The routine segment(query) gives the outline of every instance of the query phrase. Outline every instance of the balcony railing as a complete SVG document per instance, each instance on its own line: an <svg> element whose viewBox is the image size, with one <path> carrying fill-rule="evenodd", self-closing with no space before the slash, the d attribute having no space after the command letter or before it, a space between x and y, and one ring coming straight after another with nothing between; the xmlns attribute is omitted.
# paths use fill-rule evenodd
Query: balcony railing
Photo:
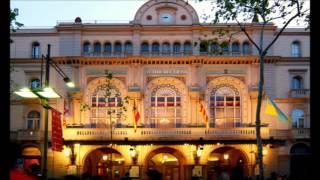
<svg viewBox="0 0 320 180"><path fill-rule="evenodd" d="M309 89L291 89L290 92L290 97L295 98L300 98L309 97Z"/></svg>
<svg viewBox="0 0 320 180"><path fill-rule="evenodd" d="M296 128L291 130L292 134L292 137L296 139L303 139L310 138L310 128Z"/></svg>
<svg viewBox="0 0 320 180"><path fill-rule="evenodd" d="M270 138L271 136L275 139L284 139L282 140L291 139L305 139L310 138L310 129L308 128L293 128L293 129L275 130L270 130Z"/></svg>
<svg viewBox="0 0 320 180"><path fill-rule="evenodd" d="M113 140L122 140L126 139L136 141L142 140L149 141L159 141L163 140L167 141L178 140L199 140L201 137L205 140L244 140L252 140L256 139L256 131L254 127L248 127L244 128L211 128L207 130L204 128L167 128L163 129L159 128L138 128L136 133L133 128L116 128L113 130L112 137ZM101 128L91 129L93 128L66 128L63 133L64 139L67 140L90 140L94 141L99 140L110 140L110 133L109 129ZM263 127L261 130L261 134L263 139L269 139L269 128Z"/></svg>
<svg viewBox="0 0 320 180"><path fill-rule="evenodd" d="M17 137L16 135L17 140L23 141L24 140L40 140L41 138L41 131L37 130L19 130L17 133Z"/></svg>

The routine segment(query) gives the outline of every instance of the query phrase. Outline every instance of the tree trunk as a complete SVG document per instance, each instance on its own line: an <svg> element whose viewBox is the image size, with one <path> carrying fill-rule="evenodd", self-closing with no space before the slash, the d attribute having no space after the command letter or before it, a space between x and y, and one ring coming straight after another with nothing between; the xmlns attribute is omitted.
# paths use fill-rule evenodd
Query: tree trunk
<svg viewBox="0 0 320 180"><path fill-rule="evenodd" d="M262 148L261 129L261 123L260 116L262 100L263 91L264 81L264 55L260 53L259 55L260 65L260 76L258 94L257 110L256 115L256 130L257 148L257 158L259 169L259 180L263 180L264 178L263 155L262 157Z"/></svg>

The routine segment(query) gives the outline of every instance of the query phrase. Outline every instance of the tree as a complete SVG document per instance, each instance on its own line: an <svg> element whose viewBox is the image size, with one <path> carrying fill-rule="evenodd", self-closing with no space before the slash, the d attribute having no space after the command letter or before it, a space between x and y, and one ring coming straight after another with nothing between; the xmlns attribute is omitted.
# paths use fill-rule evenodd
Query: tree
<svg viewBox="0 0 320 180"><path fill-rule="evenodd" d="M293 20L305 19L308 24L310 16L309 13L309 8L305 8L303 0L227 0L211 0L213 5L212 9L214 10L213 22L217 23L221 21L229 22L231 21L236 22L236 24L242 33L244 33L249 40L251 42L258 52L259 62L259 68L260 72L259 77L258 99L256 113L256 134L258 154L257 160L258 162L260 179L264 179L262 148L262 141L260 131L261 123L260 116L262 100L262 96L264 83L264 60L268 52L268 51L277 40L282 33ZM282 20L283 25L268 44L264 44L265 27L276 20ZM259 37L257 41L250 35L248 28L253 24L249 21L253 20L254 24L259 25ZM231 36L235 34L234 32L226 32Z"/></svg>

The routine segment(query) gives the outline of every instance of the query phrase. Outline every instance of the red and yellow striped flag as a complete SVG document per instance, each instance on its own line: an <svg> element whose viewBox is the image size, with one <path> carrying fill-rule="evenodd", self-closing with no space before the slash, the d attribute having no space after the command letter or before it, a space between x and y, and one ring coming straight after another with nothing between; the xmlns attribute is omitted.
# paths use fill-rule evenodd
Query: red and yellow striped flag
<svg viewBox="0 0 320 180"><path fill-rule="evenodd" d="M138 122L140 118L140 115L137 109L135 99L134 101L133 111L134 127L136 133L136 131Z"/></svg>
<svg viewBox="0 0 320 180"><path fill-rule="evenodd" d="M200 104L200 112L202 116L203 120L204 119L206 126L207 129L209 129L209 118L206 112L205 108L201 102Z"/></svg>

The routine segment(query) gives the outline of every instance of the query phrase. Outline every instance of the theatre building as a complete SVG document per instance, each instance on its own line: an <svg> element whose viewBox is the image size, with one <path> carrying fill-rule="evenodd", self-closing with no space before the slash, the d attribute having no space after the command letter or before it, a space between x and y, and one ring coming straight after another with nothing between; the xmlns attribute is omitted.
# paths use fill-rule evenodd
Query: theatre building
<svg viewBox="0 0 320 180"><path fill-rule="evenodd" d="M138 179L148 179L147 172L153 169L161 173L164 180L186 180L196 176L206 179L215 179L225 170L231 177L254 176L257 169L257 157L255 119L259 77L259 60L257 51L243 33L236 33L231 40L216 36L217 30L239 31L237 24L214 24L200 23L198 14L190 4L181 0L150 0L140 7L129 23L113 23L87 22L78 17L72 22L59 22L55 27L44 29L21 29L11 33L11 62L13 69L11 73L12 91L16 91L23 87L38 88L44 86L45 70L42 55L47 55L49 43L51 61L49 77L49 84L61 97L49 100L49 105L61 113L61 121L64 147L61 152L52 150L51 138L52 126L52 111L49 109L49 143L47 151L48 177L60 178L68 174L82 175L86 173L119 179L127 172ZM261 111L264 167L266 176L273 172L283 175L307 176L310 154L310 131L309 78L310 72L309 49L310 33L302 28L287 28L270 50L265 59L265 75L264 98ZM38 164L43 167L45 116L45 110L38 98L23 98L13 93L11 97L10 122L11 141L17 142L22 151L22 166L29 169L32 164ZM289 119L283 120L265 113L266 105L266 98L270 98ZM269 43L280 29L272 23L265 27L264 43ZM259 38L261 25L257 22L247 25L249 34L256 42ZM74 88L67 88L59 70L76 83ZM113 76L108 87L105 73L107 69ZM134 107L140 116L135 129ZM211 53L225 43L221 54ZM127 110L120 115L119 104L124 104ZM106 99L105 88L110 88L110 96ZM124 103L126 96L129 103Z"/></svg>

